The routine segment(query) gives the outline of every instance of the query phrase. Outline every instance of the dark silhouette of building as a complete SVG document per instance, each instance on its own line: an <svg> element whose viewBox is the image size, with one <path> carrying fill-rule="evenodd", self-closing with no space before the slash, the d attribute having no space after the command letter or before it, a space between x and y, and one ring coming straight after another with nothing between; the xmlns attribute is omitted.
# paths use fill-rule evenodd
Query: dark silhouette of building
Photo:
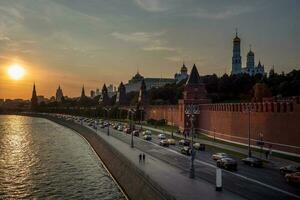
<svg viewBox="0 0 300 200"><path fill-rule="evenodd" d="M126 89L123 83L124 82L121 82L118 88L117 96L116 99L116 103L120 105L126 105L128 104L126 92Z"/></svg>
<svg viewBox="0 0 300 200"><path fill-rule="evenodd" d="M138 104L141 106L143 106L147 104L147 88L144 80L143 78L141 85L139 93Z"/></svg>
<svg viewBox="0 0 300 200"><path fill-rule="evenodd" d="M100 99L99 98L100 104L105 106L110 104L110 99L108 94L108 90L106 86L106 84L104 84L102 89L102 93Z"/></svg>
<svg viewBox="0 0 300 200"><path fill-rule="evenodd" d="M205 86L200 77L197 69L195 63L192 68L191 73L188 80L187 80L184 91L184 100L195 100L207 102L207 92Z"/></svg>
<svg viewBox="0 0 300 200"><path fill-rule="evenodd" d="M81 93L81 97L80 98L82 99L86 97L85 92L85 90L84 85L83 85Z"/></svg>
<svg viewBox="0 0 300 200"><path fill-rule="evenodd" d="M60 102L64 101L63 91L62 90L60 86L60 84L56 92L56 96L55 100L58 102Z"/></svg>
<svg viewBox="0 0 300 200"><path fill-rule="evenodd" d="M33 88L31 102L31 110L36 110L38 106L38 100L36 90L35 84L34 82Z"/></svg>

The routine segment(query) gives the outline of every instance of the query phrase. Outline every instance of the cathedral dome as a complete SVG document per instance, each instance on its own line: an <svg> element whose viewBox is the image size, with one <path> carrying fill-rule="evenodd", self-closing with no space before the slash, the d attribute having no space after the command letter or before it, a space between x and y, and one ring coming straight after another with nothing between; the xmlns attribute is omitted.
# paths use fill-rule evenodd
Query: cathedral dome
<svg viewBox="0 0 300 200"><path fill-rule="evenodd" d="M181 66L181 71L182 73L186 73L187 72L187 68L184 63L182 67Z"/></svg>
<svg viewBox="0 0 300 200"><path fill-rule="evenodd" d="M236 36L233 41L236 42L240 42L241 41L239 37L237 36Z"/></svg>
<svg viewBox="0 0 300 200"><path fill-rule="evenodd" d="M133 78L137 80L138 80L145 78L138 73L140 72L137 72L135 76Z"/></svg>

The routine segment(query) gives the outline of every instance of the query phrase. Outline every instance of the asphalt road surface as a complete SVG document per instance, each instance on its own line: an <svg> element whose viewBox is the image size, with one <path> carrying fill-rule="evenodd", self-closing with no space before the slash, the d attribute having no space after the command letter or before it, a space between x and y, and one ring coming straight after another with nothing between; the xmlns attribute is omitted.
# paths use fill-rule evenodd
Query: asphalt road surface
<svg viewBox="0 0 300 200"><path fill-rule="evenodd" d="M278 169L273 169L270 167L256 168L245 165L239 159L235 159L238 161L238 172L233 172L222 170L222 179L224 188L245 198L258 200L259 199L300 199L300 189L299 185L291 185L285 182L284 177L279 173ZM182 170L182 172L189 176L190 166L190 156L182 155L180 152L180 147L177 140L175 145L171 145L168 147L163 147L159 146L159 140L156 134L152 134L152 141L143 140L140 133L140 137L134 137L134 146L139 149L153 156ZM210 151L197 151L195 162L194 161L196 179L200 178L212 183L215 184L215 179L216 163L210 156L214 153ZM131 135L110 128L110 135L130 145ZM98 134L107 134L107 128L98 128ZM88 126L85 122L84 126Z"/></svg>

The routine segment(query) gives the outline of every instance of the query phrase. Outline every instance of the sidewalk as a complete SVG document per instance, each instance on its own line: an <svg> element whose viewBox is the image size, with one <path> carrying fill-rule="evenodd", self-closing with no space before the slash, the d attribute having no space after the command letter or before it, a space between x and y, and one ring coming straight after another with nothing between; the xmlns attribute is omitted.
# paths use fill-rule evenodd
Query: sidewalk
<svg viewBox="0 0 300 200"><path fill-rule="evenodd" d="M215 192L215 185L212 184L200 179L191 179L184 174L180 169L174 167L147 154L145 163L139 161L139 154L143 152L135 148L132 148L127 144L113 137L109 136L102 132L98 132L97 134L121 153L129 160L145 173L149 177L177 199L187 200L186 199L192 200L205 199L211 199L209 200L218 199L220 200L243 199L235 194L225 190L221 192Z"/></svg>
<svg viewBox="0 0 300 200"><path fill-rule="evenodd" d="M240 153L246 155L248 155L248 149L242 148L235 146L230 145L217 142L218 141L215 142L208 140L196 138L194 138L194 141L197 142L211 146L214 146L223 149L231 151ZM268 160L262 159L268 162L273 168L278 168L291 164L296 164L296 162L285 159L273 156ZM163 133L170 136L172 135L172 133L168 131L155 128L144 125L142 125L143 129L147 129L158 133ZM256 151L252 151L252 155L259 158L260 157L260 153ZM184 135L180 135L174 132L173 135L176 137L184 139ZM189 136L185 137L190 140L191 140L191 137L187 137ZM136 124L137 127L140 127L140 125ZM265 156L264 154L261 156Z"/></svg>

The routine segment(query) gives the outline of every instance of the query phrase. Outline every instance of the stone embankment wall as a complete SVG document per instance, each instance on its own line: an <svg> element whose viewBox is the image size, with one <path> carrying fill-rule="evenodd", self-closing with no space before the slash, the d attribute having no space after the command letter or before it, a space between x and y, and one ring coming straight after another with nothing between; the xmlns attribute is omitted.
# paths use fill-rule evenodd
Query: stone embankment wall
<svg viewBox="0 0 300 200"><path fill-rule="evenodd" d="M196 127L199 132L207 134L213 137L219 138L235 142L247 144L248 140L249 125L250 123L250 135L252 144L256 145L258 140L263 139L265 146L277 150L295 154L300 154L300 97L295 97L293 101L281 102L247 103L225 104L200 104L200 113L197 117ZM173 114L171 114L170 107L169 105L163 106L149 106L146 111L147 112L146 117L156 119L166 119L169 123L173 120L174 124L178 126L182 129L188 129L184 113L184 106L180 105L174 106Z"/></svg>
<svg viewBox="0 0 300 200"><path fill-rule="evenodd" d="M130 199L135 200L145 200L162 199L162 200L175 199L170 195L163 189L157 184L150 179L144 172L139 169L130 161L123 155L112 146L105 141L99 136L92 131L87 128L75 123L68 121L63 120L48 116L40 115L33 115L36 117L42 117L53 121L64 126L74 130L84 137L89 143L101 159L102 161L118 183L122 188Z"/></svg>

